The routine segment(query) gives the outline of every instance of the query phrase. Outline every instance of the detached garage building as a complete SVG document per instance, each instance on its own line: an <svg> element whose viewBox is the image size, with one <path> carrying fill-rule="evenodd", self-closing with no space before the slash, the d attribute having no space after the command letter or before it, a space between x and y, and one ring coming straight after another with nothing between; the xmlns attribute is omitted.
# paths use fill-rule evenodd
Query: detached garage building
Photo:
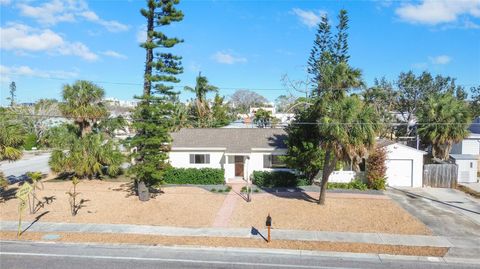
<svg viewBox="0 0 480 269"><path fill-rule="evenodd" d="M393 141L385 140L380 140L376 142L378 147L385 147L387 153L386 164L387 172L386 170L387 183L389 186L398 187L423 187L423 163L425 152Z"/></svg>

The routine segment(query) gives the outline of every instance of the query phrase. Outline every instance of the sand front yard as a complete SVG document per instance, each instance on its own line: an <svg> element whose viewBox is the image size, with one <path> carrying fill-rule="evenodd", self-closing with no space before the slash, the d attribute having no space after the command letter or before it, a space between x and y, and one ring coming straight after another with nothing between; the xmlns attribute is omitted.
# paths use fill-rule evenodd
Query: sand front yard
<svg viewBox="0 0 480 269"><path fill-rule="evenodd" d="M265 193L254 194L252 202L248 203L233 191L228 194L213 193L198 187L163 187L164 192L147 202L141 202L131 192L129 188L131 183L117 182L90 181L85 180L78 185L79 199L85 199L84 207L80 209L77 216L71 217L67 192L72 187L71 182L45 182L45 189L37 192L37 198L54 197L53 203L47 204L32 216L27 209L24 214L24 220L34 220L38 215L41 222L136 224L187 227L264 228L266 215L271 213L274 229L310 230L348 232L361 232L403 234L431 234L430 230L422 223L413 217L386 196L357 194L356 195L327 193L326 205L321 206L311 197L317 197L317 193L297 193L293 196L283 197ZM0 204L0 220L18 220L18 201L14 198Z"/></svg>
<svg viewBox="0 0 480 269"><path fill-rule="evenodd" d="M78 215L72 217L70 213L67 191L72 187L71 182L44 182L45 188L41 191L37 191L37 197L41 199L45 197L54 197L53 203L47 204L34 215L29 214L27 209L24 214L24 220L34 220L36 216L46 213L41 217L40 221L53 222L92 223L139 224L166 226L201 227L207 227L211 225L217 212L225 199L225 195L212 193L200 188L186 187L163 188L164 193L146 202L140 202L136 196L132 196L128 185L132 183L116 182L90 181L86 180L76 185L79 193L78 199L85 199L84 207L79 210ZM10 199L4 203L0 203L0 220L18 220L18 199Z"/></svg>
<svg viewBox="0 0 480 269"><path fill-rule="evenodd" d="M350 196L327 193L326 205L319 206L311 197L317 198L318 194L310 192L311 196L304 194L292 197L279 197L269 194L254 195L251 203L238 203L229 225L231 227L264 227L266 215L270 214L273 220L272 227L278 229L314 230L323 231L360 232L402 234L415 234L428 235L432 232L421 222L412 216L387 197L380 199L348 197Z"/></svg>

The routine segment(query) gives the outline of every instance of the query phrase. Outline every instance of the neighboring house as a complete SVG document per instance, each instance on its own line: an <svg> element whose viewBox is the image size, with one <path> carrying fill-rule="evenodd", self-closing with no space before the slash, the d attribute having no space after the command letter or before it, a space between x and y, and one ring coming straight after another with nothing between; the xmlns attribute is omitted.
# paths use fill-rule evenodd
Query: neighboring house
<svg viewBox="0 0 480 269"><path fill-rule="evenodd" d="M471 158L475 154L477 162L476 166L477 168L477 172L480 172L480 160L478 157L480 154L480 117L477 117L473 122L469 128L470 133L469 136L462 140L461 142L454 144L450 153L457 155L461 154L470 155L465 158Z"/></svg>
<svg viewBox="0 0 480 269"><path fill-rule="evenodd" d="M423 187L423 170L424 156L426 152L392 141L383 139L377 141L377 147L385 147L387 152L386 164L387 172L386 170L387 183L389 186L408 187Z"/></svg>
<svg viewBox="0 0 480 269"><path fill-rule="evenodd" d="M254 171L288 170L278 157L286 154L287 150L285 143L287 136L284 129L270 128L186 128L172 134L173 141L171 150L169 153L169 160L172 166L179 168L221 168L225 170L225 180L227 183L236 179L246 179L250 177Z"/></svg>

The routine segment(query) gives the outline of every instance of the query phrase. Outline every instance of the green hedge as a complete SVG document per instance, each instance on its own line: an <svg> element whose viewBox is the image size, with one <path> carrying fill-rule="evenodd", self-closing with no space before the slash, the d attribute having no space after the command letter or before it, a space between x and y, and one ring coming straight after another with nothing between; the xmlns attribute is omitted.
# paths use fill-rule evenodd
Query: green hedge
<svg viewBox="0 0 480 269"><path fill-rule="evenodd" d="M259 187L265 187L269 188L276 187L290 187L303 186L308 185L306 180L290 172L284 171L253 171L253 183Z"/></svg>
<svg viewBox="0 0 480 269"><path fill-rule="evenodd" d="M193 168L171 168L166 170L164 174L164 180L166 184L190 184L207 185L211 185L224 184L224 169L206 168L199 168L201 169Z"/></svg>
<svg viewBox="0 0 480 269"><path fill-rule="evenodd" d="M368 186L360 180L358 179L356 179L348 183L341 183L331 182L327 182L327 189L350 189L367 190Z"/></svg>

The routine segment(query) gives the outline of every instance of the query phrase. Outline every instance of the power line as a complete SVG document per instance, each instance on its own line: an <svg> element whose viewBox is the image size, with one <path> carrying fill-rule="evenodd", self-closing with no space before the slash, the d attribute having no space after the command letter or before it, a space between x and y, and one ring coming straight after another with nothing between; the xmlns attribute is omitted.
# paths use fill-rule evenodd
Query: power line
<svg viewBox="0 0 480 269"><path fill-rule="evenodd" d="M63 78L43 77L34 77L32 78L39 79L52 80L63 81L82 80L86 80L98 84L110 84L115 85L138 86L142 86L143 88L144 83L130 82L118 82L114 81L92 80L78 78L72 79ZM289 88L261 88L239 87L235 87L229 86L225 87L219 86L215 86L221 90L240 90L263 91L280 91L293 90ZM476 86L480 85L480 81L476 84L455 84L455 86L465 87L469 87ZM172 84L167 86L175 88L180 88L182 89L186 87L191 87L191 85L178 85ZM20 74L10 73L1 73L6 75L15 76L21 76ZM403 89L417 89L421 87L400 87ZM356 89L361 89L359 88L353 88Z"/></svg>
<svg viewBox="0 0 480 269"><path fill-rule="evenodd" d="M290 124L295 125L390 125L394 126L411 125L411 123L405 122L386 122L382 123L360 122L346 122L336 123L306 122L300 122L293 121L289 122L282 122L277 125L286 125ZM25 117L48 118L54 118L75 120L78 117L71 117L60 115L42 115L15 113L4 113L4 115L13 116ZM416 122L415 125L480 125L480 123L472 123L450 122L439 122L441 123L433 122ZM126 120L141 122L146 122L159 123L164 121L153 119L146 119L138 118L124 117L125 121ZM101 120L114 119L111 117L102 117L98 118L95 118L95 120ZM193 120L189 120L185 122L192 123L197 123Z"/></svg>

